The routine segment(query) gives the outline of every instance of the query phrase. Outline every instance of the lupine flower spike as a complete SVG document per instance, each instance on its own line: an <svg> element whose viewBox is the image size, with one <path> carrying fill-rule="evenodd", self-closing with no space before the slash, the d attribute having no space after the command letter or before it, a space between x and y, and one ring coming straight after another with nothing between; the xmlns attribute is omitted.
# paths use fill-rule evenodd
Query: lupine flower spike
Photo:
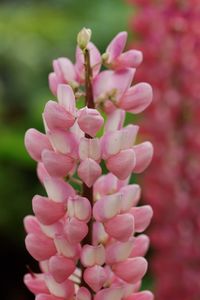
<svg viewBox="0 0 200 300"><path fill-rule="evenodd" d="M142 178L142 183L144 187L144 198L146 202L151 204L154 211L154 218L149 233L154 254L151 260L152 269L155 279L155 295L158 300L195 300L200 299L200 219L199 215L200 199L200 129L200 14L200 0L164 0L160 1L154 0L128 0L134 5L137 12L131 19L130 26L132 31L139 37L137 42L133 42L132 46L142 50L145 58L145 62L138 71L136 81L146 80L152 84L155 96L153 105L144 113L144 117L141 123L141 127L144 138L148 137L152 140L155 148L154 160L151 166Z"/></svg>
<svg viewBox="0 0 200 300"><path fill-rule="evenodd" d="M75 65L67 58L58 58L53 63L53 71L49 76L49 86L57 101L48 101L44 109L43 116L45 133L41 133L35 129L29 129L25 136L25 145L30 155L38 164L37 170L38 176L46 191L46 196L37 195L33 197L32 204L34 215L25 217L24 223L27 234L25 241L26 247L30 254L39 262L41 273L25 275L24 282L31 292L35 294L35 300L152 300L154 295L149 291L139 291L142 279L147 269L147 261L143 258L148 248L149 240L145 234L134 236L135 233L141 233L149 224L152 214L152 209L148 205L137 207L141 191L138 184L128 184L131 174L141 172L147 167L151 160L154 151L150 142L135 145L138 126L133 124L123 127L126 111L134 113L140 112L148 106L152 99L152 89L147 83L141 83L140 87L131 87L136 66L142 61L142 52L132 50L123 53L127 37L127 32L120 32L111 42L102 56L94 44L90 42L91 30L85 28L78 34ZM82 108L78 109L75 103L81 100L84 94L85 102ZM102 162L104 162L109 173L102 175ZM75 190L71 183L80 184L80 190ZM102 62L109 70L100 71ZM106 115L105 120L102 115Z"/></svg>

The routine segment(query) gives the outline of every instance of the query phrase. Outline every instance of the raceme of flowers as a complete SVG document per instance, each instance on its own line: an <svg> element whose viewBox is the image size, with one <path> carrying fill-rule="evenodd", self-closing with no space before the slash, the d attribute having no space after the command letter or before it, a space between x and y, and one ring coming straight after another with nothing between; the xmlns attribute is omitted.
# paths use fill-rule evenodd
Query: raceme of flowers
<svg viewBox="0 0 200 300"><path fill-rule="evenodd" d="M196 0L189 1L171 0L156 1L150 0L132 0L137 12L132 18L130 24L132 31L138 34L137 48L143 51L146 64L142 64L137 73L137 80L146 80L152 84L154 91L154 102L145 113L141 125L144 135L152 140L155 147L155 154L153 162L146 173L143 181L144 187L144 199L151 204L154 211L154 220L149 232L155 253L151 262L155 277L155 290L156 298L160 300L174 299L179 300L195 300L200 299L200 283L199 279L200 269L200 221L199 217L200 197L199 179L200 175L200 130L200 86L199 82L200 74L200 2Z"/></svg>
<svg viewBox="0 0 200 300"><path fill-rule="evenodd" d="M25 275L24 282L37 300L152 300L154 295L149 291L139 291L142 279L147 269L147 263L144 257L149 245L149 238L144 234L134 236L134 234L143 232L149 224L152 216L152 208L148 205L137 207L141 191L140 186L136 184L128 184L131 174L142 172L149 164L152 158L153 150L150 141L134 145L139 127L132 124L123 127L126 112L137 113L141 112L152 102L152 90L150 85L146 83L141 83L131 86L136 68L142 61L141 51L131 50L123 52L127 38L127 32L121 32L111 41L103 56L90 40L91 30L83 28L77 38L76 61L74 65L68 58L61 57L53 61L53 71L49 76L49 82L50 88L56 100L51 100L46 103L43 114L45 134L35 129L30 129L26 132L25 139L26 148L32 158L38 163L37 172L39 178L46 191L47 196L35 195L32 200L33 215L25 217L24 223L27 234L25 241L26 247L29 252L39 263L41 273L35 273L31 272ZM102 175L102 161L108 171L106 175ZM81 104L84 98L85 103L80 109L76 106ZM100 71L102 63L108 70ZM78 187L75 191L73 183Z"/></svg>

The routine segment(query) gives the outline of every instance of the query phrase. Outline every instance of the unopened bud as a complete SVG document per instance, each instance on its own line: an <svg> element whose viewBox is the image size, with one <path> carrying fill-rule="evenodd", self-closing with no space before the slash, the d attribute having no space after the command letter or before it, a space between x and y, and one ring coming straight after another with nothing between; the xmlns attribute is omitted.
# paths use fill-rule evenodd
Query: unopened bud
<svg viewBox="0 0 200 300"><path fill-rule="evenodd" d="M77 38L77 43L80 48L80 49L84 50L87 46L91 38L92 31L90 29L84 28L78 33Z"/></svg>

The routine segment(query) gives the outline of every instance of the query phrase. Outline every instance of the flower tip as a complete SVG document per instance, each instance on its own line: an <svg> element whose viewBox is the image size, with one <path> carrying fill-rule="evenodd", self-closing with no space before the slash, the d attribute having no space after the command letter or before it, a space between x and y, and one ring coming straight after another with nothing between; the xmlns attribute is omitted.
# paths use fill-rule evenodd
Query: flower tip
<svg viewBox="0 0 200 300"><path fill-rule="evenodd" d="M84 50L87 46L90 41L92 32L91 29L87 28L84 27L78 34L77 37L77 43L80 48L80 49Z"/></svg>

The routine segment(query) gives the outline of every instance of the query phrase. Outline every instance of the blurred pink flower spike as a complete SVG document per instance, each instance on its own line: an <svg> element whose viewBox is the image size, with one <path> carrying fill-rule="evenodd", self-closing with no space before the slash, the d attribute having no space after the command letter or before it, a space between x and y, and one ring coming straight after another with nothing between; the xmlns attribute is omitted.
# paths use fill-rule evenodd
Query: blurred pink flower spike
<svg viewBox="0 0 200 300"><path fill-rule="evenodd" d="M152 294L148 292L139 292L141 281L147 269L147 261L143 258L149 246L149 238L145 235L134 236L135 232L139 233L146 229L150 222L152 215L152 209L148 205L137 207L141 193L140 185L128 183L133 172L138 173L143 171L149 164L152 158L153 150L151 143L147 142L135 145L139 126L131 124L123 127L127 111L134 113L138 113L144 110L150 103L152 99L152 91L150 86L145 83L131 87L136 68L142 60L142 55L140 51L134 50L123 52L127 37L127 32L119 33L108 46L103 57L91 40L91 30L83 28L77 37L76 61L74 65L68 58L58 58L53 63L53 71L49 76L49 85L57 101L48 101L44 108L43 119L45 134L30 128L25 135L25 145L31 157L37 161L37 174L46 192L46 196L35 195L32 200L32 206L35 216L27 216L24 220L24 225L27 233L25 244L28 251L40 264L41 273L37 274L32 273L25 275L24 281L37 300L152 300ZM107 166L108 174L102 176L102 166ZM107 66L108 70L101 71L101 62ZM77 104L84 96L85 104Z"/></svg>
<svg viewBox="0 0 200 300"><path fill-rule="evenodd" d="M149 231L153 253L151 261L151 266L154 282L155 298L161 300L171 299L182 300L200 299L200 285L198 279L200 272L200 253L199 249L200 239L199 213L200 197L199 179L200 175L200 130L200 95L199 90L200 46L199 42L200 36L200 4L199 0L182 1L165 0L161 1L147 0L128 0L133 6L133 12L129 24L134 37L137 36L137 46L133 40L128 48L136 47L144 52L145 62L138 70L136 84L127 91L120 103L124 109L132 110L142 107L150 96L148 91L140 81L146 81L153 85L155 97L150 109L146 110L141 121L141 130L143 137L151 140L154 145L154 158L150 168L141 179L144 187L143 195L146 204L152 205L154 215L152 227ZM135 149L136 159L135 173L142 171L150 158L150 147L144 144ZM140 99L139 92L140 88L144 89ZM141 218L142 231L144 226ZM139 155L137 160L137 150Z"/></svg>

